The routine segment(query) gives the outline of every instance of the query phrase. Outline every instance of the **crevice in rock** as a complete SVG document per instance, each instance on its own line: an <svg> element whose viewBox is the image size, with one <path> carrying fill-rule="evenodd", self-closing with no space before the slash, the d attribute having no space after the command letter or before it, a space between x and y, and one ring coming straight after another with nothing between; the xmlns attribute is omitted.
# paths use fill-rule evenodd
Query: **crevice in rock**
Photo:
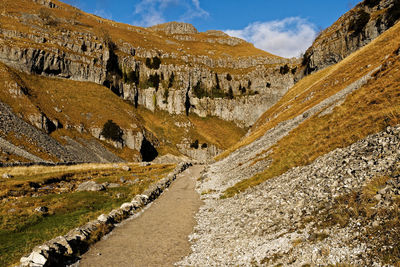
<svg viewBox="0 0 400 267"><path fill-rule="evenodd" d="M186 89L185 105L186 116L189 116L190 109L192 105L191 106L189 94L190 88L191 87L190 84L190 78L189 80L189 84L187 90Z"/></svg>
<svg viewBox="0 0 400 267"><path fill-rule="evenodd" d="M140 151L142 157L142 161L149 162L153 161L158 155L158 152L151 142L149 142L144 136L144 139L143 139Z"/></svg>
<svg viewBox="0 0 400 267"><path fill-rule="evenodd" d="M109 47L109 58L106 65L106 78L103 84L103 85L107 87L114 93L119 96L123 95L122 94L119 84L122 79L122 70L120 69L118 56L115 54L114 50L116 49L115 44L112 43L108 45Z"/></svg>
<svg viewBox="0 0 400 267"><path fill-rule="evenodd" d="M48 75L52 75L56 76L60 74L61 74L61 70L59 69L46 69L45 68L44 73Z"/></svg>

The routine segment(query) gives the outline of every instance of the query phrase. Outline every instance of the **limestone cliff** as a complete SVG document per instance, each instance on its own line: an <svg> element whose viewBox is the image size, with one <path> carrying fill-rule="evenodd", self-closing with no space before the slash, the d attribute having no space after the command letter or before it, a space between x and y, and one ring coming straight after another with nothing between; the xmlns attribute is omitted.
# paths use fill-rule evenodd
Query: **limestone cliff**
<svg viewBox="0 0 400 267"><path fill-rule="evenodd" d="M304 74L309 74L316 71L337 63L361 47L369 43L396 23L400 17L400 1L396 0L370 0L362 2L350 11L344 15L330 27L321 32L310 48L306 52L303 59Z"/></svg>
<svg viewBox="0 0 400 267"><path fill-rule="evenodd" d="M89 81L104 85L126 100L130 100L135 106L142 105L151 110L158 109L165 110L173 114L194 113L200 116L216 116L225 120L233 121L240 126L251 126L261 114L278 100L293 84L293 77L296 72L295 62L274 56L258 49L243 40L215 31L200 33L190 24L174 22L158 25L148 28L141 28L117 23L90 15L57 1L38 1L18 0L18 2L32 5L32 9L27 13L18 9L18 5L10 2L9 10L1 15L0 44L0 61L11 67L30 73L79 81Z"/></svg>

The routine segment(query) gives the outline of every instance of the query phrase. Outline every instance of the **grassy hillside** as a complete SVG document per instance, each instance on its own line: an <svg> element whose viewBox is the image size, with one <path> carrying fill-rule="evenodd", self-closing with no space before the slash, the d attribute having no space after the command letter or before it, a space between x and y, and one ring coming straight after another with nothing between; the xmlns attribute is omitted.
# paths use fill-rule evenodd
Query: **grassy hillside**
<svg viewBox="0 0 400 267"><path fill-rule="evenodd" d="M95 128L101 129L107 120L114 120L121 128L130 129L137 132L145 128L154 134L161 141L160 154L171 153L179 155L176 145L185 139L198 140L202 143L212 144L224 150L236 143L245 134L246 130L238 127L233 122L226 122L220 119L212 117L206 118L201 118L195 115L188 117L181 115L171 115L163 111L152 112L141 107L135 109L133 105L121 99L105 87L94 83L74 81L28 74L14 70L0 63L0 75L4 83L0 83L1 101L9 105L15 113L20 114L26 121L32 115L43 113L53 121L58 121L63 127L52 132L51 136L65 144L64 136L68 136L76 140L80 138L88 140L95 140L90 131ZM3 137L33 154L47 160L58 161L57 159L50 156L33 142L27 142L14 133L3 133ZM127 148L117 149L106 142L102 142L103 146L124 159L129 161L138 156L138 152ZM178 122L182 124L191 124L188 131L177 126ZM10 160L26 161L15 156L9 155ZM15 88L22 91L17 95L9 90ZM78 132L75 127L83 127L84 132Z"/></svg>
<svg viewBox="0 0 400 267"><path fill-rule="evenodd" d="M268 157L273 160L270 167L250 179L243 181L228 189L224 195L230 196L282 173L293 167L309 164L318 157L339 147L345 147L370 134L375 133L390 125L399 124L400 106L399 89L400 85L399 61L400 25L397 24L366 47L356 52L338 64L318 72L305 78L298 83L275 105L262 116L251 131L250 135L224 153L219 158L226 156L231 152L252 142L280 123L297 116L319 103L328 97L338 92L380 66L380 70L373 73L373 78L365 85L347 97L344 103L334 108L332 113L324 115L317 114L307 119L269 150L269 155L258 155L255 161Z"/></svg>
<svg viewBox="0 0 400 267"><path fill-rule="evenodd" d="M143 119L142 124L158 137L159 137L162 144L160 152L164 154L169 153L176 155L180 154L176 148L175 144L181 143L183 139L190 139L191 141L198 140L200 144L206 143L207 145L213 144L222 149L226 149L239 141L241 137L245 135L247 129L239 128L235 123L225 121L215 117L210 117L202 118L195 115L191 115L188 117L184 115L172 115L164 111L157 110L153 112L141 107L136 110L139 116ZM183 124L190 125L189 127L179 127L176 125L185 125Z"/></svg>
<svg viewBox="0 0 400 267"><path fill-rule="evenodd" d="M55 21L52 26L47 28L52 30L52 34L56 35L69 30L73 31L94 33L98 36L103 37L107 34L118 44L128 43L136 47L140 47L144 49L152 49L156 51L162 51L166 53L174 53L178 59L177 64L181 64L179 57L185 55L204 55L205 51L213 53L206 53L211 58L218 58L228 56L235 58L246 57L267 57L278 58L278 57L264 51L256 48L251 44L243 41L234 46L229 45L217 40L226 40L232 38L226 35L205 33L191 34L179 34L178 39L172 35L168 35L163 32L153 30L150 28L145 28L133 26L101 18L95 15L86 13L76 8L56 0L52 1L59 7L51 9L35 3L30 0L20 0L16 1L8 0L3 0L0 5L0 9L6 10L10 16L0 16L0 23L5 29L16 30L28 33L33 33L34 31L22 18L26 11L26 7L29 6L29 14L39 14L45 10L50 16L49 22ZM56 46L44 43L40 47L56 47ZM27 38L25 46L32 45ZM182 41L185 36L189 36L188 41ZM59 50L63 47L57 47Z"/></svg>
<svg viewBox="0 0 400 267"><path fill-rule="evenodd" d="M77 166L55 167L35 167L2 168L0 174L9 173L14 178L0 181L0 235L0 266L7 266L17 262L19 258L30 251L33 247L58 236L66 234L69 230L84 224L102 214L108 212L133 198L136 194L140 194L151 184L166 176L173 169L175 165L155 165L144 167L132 164L128 165L132 170L123 169L123 165L107 164L86 164ZM100 183L115 183L118 187L96 192L75 192L77 185L88 180ZM38 207L47 207L49 212L42 213L33 211Z"/></svg>

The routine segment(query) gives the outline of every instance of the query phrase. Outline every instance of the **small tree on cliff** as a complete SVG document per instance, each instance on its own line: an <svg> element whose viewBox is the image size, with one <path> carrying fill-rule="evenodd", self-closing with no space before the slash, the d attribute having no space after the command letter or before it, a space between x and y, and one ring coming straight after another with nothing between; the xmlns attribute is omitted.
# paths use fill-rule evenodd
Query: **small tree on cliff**
<svg viewBox="0 0 400 267"><path fill-rule="evenodd" d="M112 140L117 142L122 141L122 137L123 133L122 129L115 123L111 120L108 120L104 125L102 131L101 130L101 135L105 138L109 140Z"/></svg>

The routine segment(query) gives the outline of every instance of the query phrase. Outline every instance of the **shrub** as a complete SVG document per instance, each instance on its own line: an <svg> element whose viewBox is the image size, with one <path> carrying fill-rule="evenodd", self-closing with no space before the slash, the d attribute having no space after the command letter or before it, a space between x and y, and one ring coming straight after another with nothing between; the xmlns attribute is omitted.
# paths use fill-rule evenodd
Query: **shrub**
<svg viewBox="0 0 400 267"><path fill-rule="evenodd" d="M289 66L286 64L285 65L280 67L280 74L284 75L288 73L290 70Z"/></svg>
<svg viewBox="0 0 400 267"><path fill-rule="evenodd" d="M104 138L115 141L122 141L122 137L123 133L122 129L115 123L111 120L108 120L103 126L103 128L101 132L101 134Z"/></svg>
<svg viewBox="0 0 400 267"><path fill-rule="evenodd" d="M153 75L151 74L148 79L148 84L150 87L154 87L156 90L157 92L159 88L160 78L160 77L157 73Z"/></svg>
<svg viewBox="0 0 400 267"><path fill-rule="evenodd" d="M45 25L54 26L56 26L58 24L57 20L55 20L52 16L52 14L50 10L46 8L41 8L39 11L39 18L43 21Z"/></svg>
<svg viewBox="0 0 400 267"><path fill-rule="evenodd" d="M230 81L232 80L232 76L228 73L226 77L227 80Z"/></svg>
<svg viewBox="0 0 400 267"><path fill-rule="evenodd" d="M208 147L207 143L203 143L201 147L203 149L207 148Z"/></svg>
<svg viewBox="0 0 400 267"><path fill-rule="evenodd" d="M190 146L191 148L198 149L199 147L199 141L196 139Z"/></svg>
<svg viewBox="0 0 400 267"><path fill-rule="evenodd" d="M267 88L270 88L271 87L271 83L269 82L267 82L266 85Z"/></svg>
<svg viewBox="0 0 400 267"><path fill-rule="evenodd" d="M132 71L129 71L126 75L124 72L124 81L127 83L133 83L138 84L139 82L139 75L138 71L130 70Z"/></svg>
<svg viewBox="0 0 400 267"><path fill-rule="evenodd" d="M226 97L226 94L221 90L219 90L221 89L217 87L213 87L211 91L211 97L214 98L222 98Z"/></svg>
<svg viewBox="0 0 400 267"><path fill-rule="evenodd" d="M159 68L161 64L161 60L160 58L156 56L156 57L153 58L152 63L152 68L155 69L159 69Z"/></svg>
<svg viewBox="0 0 400 267"><path fill-rule="evenodd" d="M108 31L109 30L103 29L105 28L100 28L100 35L107 47L113 52L115 49L116 51L116 46L111 37Z"/></svg>
<svg viewBox="0 0 400 267"><path fill-rule="evenodd" d="M193 90L194 94L196 97L202 99L200 98L206 97L208 96L207 91L204 89L202 84L201 81L198 81L194 87L193 85Z"/></svg>
<svg viewBox="0 0 400 267"><path fill-rule="evenodd" d="M156 56L151 59L150 58L146 58L145 63L146 66L151 69L157 69L155 70L159 69L159 68L161 64L161 60L160 58Z"/></svg>
<svg viewBox="0 0 400 267"><path fill-rule="evenodd" d="M252 80L248 80L248 89L251 89L252 82L250 81Z"/></svg>
<svg viewBox="0 0 400 267"><path fill-rule="evenodd" d="M145 63L145 65L149 68L153 67L152 66L151 59L150 58L146 58Z"/></svg>
<svg viewBox="0 0 400 267"><path fill-rule="evenodd" d="M42 19L44 21L49 21L47 20L51 19L51 12L46 8L41 8L39 11L39 15L40 19Z"/></svg>

